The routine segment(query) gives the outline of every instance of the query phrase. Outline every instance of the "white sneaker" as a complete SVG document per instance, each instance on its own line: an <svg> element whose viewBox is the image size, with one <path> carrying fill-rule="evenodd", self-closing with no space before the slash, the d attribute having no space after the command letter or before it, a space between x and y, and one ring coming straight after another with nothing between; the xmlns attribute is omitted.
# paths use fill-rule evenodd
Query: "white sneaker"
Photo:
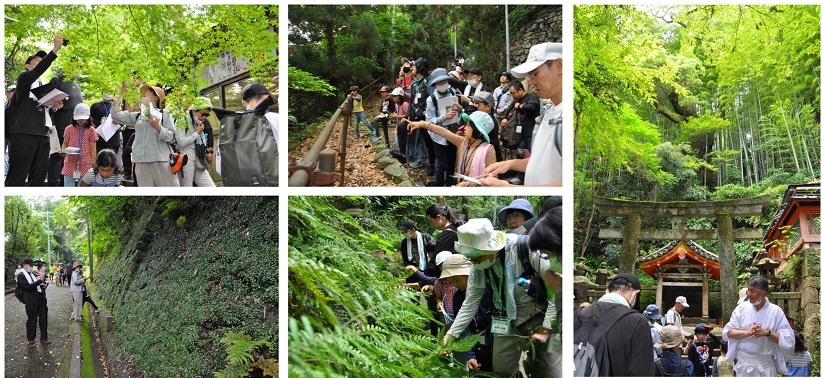
<svg viewBox="0 0 822 378"><path fill-rule="evenodd" d="M93 312L98 313L102 310L98 309L97 309Z"/></svg>

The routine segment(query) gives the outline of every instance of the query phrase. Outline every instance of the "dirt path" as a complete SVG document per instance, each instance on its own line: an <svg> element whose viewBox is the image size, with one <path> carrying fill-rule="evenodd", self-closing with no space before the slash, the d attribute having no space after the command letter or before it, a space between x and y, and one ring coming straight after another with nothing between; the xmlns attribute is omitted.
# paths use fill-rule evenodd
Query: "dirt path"
<svg viewBox="0 0 822 378"><path fill-rule="evenodd" d="M53 284L48 287L46 292L48 307L48 336L52 343L48 345L44 345L39 342L40 330L38 326L37 333L37 347L29 348L26 341L25 326L27 319L24 306L11 294L5 296L5 377L48 378L55 377L64 364L68 363L66 356L71 353L71 337L69 337L72 323L69 319L73 302L67 286L59 287Z"/></svg>

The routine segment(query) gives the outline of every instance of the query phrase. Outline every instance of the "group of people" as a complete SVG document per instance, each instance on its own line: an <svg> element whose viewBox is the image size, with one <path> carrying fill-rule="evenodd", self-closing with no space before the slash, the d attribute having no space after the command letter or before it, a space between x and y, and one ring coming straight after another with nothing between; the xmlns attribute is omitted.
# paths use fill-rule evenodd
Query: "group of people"
<svg viewBox="0 0 822 378"><path fill-rule="evenodd" d="M64 45L64 39L56 34L51 52L39 51L25 60L26 71L19 75L15 85L6 91L5 121L6 125L6 186L42 186L47 182L49 186L122 186L125 180L134 186L215 187L207 165L215 160L214 132L208 118L214 108L209 98L199 97L192 100L190 106L175 117L165 104L166 89L134 81L133 87L141 93L141 103L132 110L123 103L123 96L132 86L124 83L116 100L106 93L98 103L85 104L77 83L65 82L59 74L45 84L40 78L57 58L57 54ZM279 125L275 114L268 110L270 94L264 85L252 82L242 90L243 105L249 110L265 107L266 112L260 118L267 132L270 127L274 142L278 141ZM44 102L45 96L38 98L31 90L42 86L52 86L70 95L61 101ZM236 154L233 148L225 159L239 160L246 164L254 159L242 159L241 154L252 156L254 152L247 145Z"/></svg>
<svg viewBox="0 0 822 378"><path fill-rule="evenodd" d="M430 186L483 186L534 185L560 186L562 181L562 43L542 43L531 47L527 60L522 64L499 75L499 86L493 89L483 82L483 70L477 66L464 71L460 60L451 69L437 68L430 71L429 61L424 57L413 61L404 58L394 90L385 85L378 91L382 97L377 116L370 123L365 115L359 86L349 88L349 96L353 104L355 139L360 137L359 123L363 123L370 131L372 143L380 139L380 125L386 147L391 148L387 126L392 120L396 125L396 148L390 154L412 169L421 169L427 166L426 174L433 177ZM497 177L509 171L516 171L520 174L506 182ZM515 158L504 160L506 151ZM541 100L548 101L545 108Z"/></svg>
<svg viewBox="0 0 822 378"><path fill-rule="evenodd" d="M583 304L574 314L575 376L749 376L776 377L777 373L786 376L809 376L811 359L801 334L795 332L781 308L769 301L767 297L770 287L766 278L759 276L751 277L741 292L738 304L719 335L712 333L713 327L703 323L696 324L692 334L683 329L681 312L689 307L686 296L679 296L663 318L657 304L649 304L642 313L632 310L637 304L641 287L639 279L632 273L620 273L608 283L606 294L590 305ZM720 350L720 356L714 359L715 350Z"/></svg>
<svg viewBox="0 0 822 378"><path fill-rule="evenodd" d="M21 295L20 299L24 304L27 317L26 328L26 335L28 347L36 347L36 332L38 324L40 328L40 343L46 345L52 343L48 336L48 309L46 291L51 281L60 286L68 285L74 304L69 318L79 322L83 321L82 310L84 303L89 302L96 312L101 312L90 296L83 273L83 263L69 261L65 265L59 264L53 268L59 268L50 271L41 259L34 259L26 258L18 268L15 273L17 288Z"/></svg>
<svg viewBox="0 0 822 378"><path fill-rule="evenodd" d="M545 197L540 214L535 214L531 203L524 199L517 199L499 212L498 217L508 232L496 230L488 218L468 219L458 216L451 207L434 203L426 209L426 217L430 226L439 232L436 237L422 231L414 221L408 219L398 228L405 236L399 248L408 275L405 284L428 294L428 308L437 320L429 324L433 336L439 335L439 324L445 327L442 343L447 347L452 340L479 334L481 339L469 352L454 352L453 357L471 371L486 371L511 376L522 370L523 353L528 353L526 358L546 367L538 376L561 377L561 250L562 246L561 231L562 209L560 197ZM533 342L537 353L528 352Z"/></svg>

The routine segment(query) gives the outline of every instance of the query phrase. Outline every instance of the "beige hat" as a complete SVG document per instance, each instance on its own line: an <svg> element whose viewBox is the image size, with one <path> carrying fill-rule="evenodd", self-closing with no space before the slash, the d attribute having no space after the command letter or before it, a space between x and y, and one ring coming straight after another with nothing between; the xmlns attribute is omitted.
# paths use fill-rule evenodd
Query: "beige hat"
<svg viewBox="0 0 822 378"><path fill-rule="evenodd" d="M469 257L477 257L494 254L505 246L505 236L503 232L494 230L490 220L486 218L479 218L470 220L457 229L458 240L454 245L455 251Z"/></svg>
<svg viewBox="0 0 822 378"><path fill-rule="evenodd" d="M738 305L744 303L747 299L747 287L743 287L739 292L739 299L737 303Z"/></svg>
<svg viewBox="0 0 822 378"><path fill-rule="evenodd" d="M145 84L140 87L140 91L141 95L145 90L150 90L154 92L159 98L159 106L163 108L164 102L164 98L165 94L163 89L159 87L152 87L146 84Z"/></svg>
<svg viewBox="0 0 822 378"><path fill-rule="evenodd" d="M81 268L84 266L81 263L77 262L76 261L73 265L73 269L75 269L79 267Z"/></svg>
<svg viewBox="0 0 822 378"><path fill-rule="evenodd" d="M453 254L447 257L443 263L440 279L442 279L454 276L468 276L473 266L472 262L465 256L457 254Z"/></svg>
<svg viewBox="0 0 822 378"><path fill-rule="evenodd" d="M655 348L667 349L674 348L682 343L682 334L679 328L671 325L668 325L661 328L659 332L659 340L654 345Z"/></svg>

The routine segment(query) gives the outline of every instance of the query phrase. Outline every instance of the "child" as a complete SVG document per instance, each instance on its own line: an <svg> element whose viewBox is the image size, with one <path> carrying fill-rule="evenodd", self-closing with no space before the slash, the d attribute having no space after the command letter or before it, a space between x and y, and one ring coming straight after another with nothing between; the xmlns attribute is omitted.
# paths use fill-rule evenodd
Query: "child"
<svg viewBox="0 0 822 378"><path fill-rule="evenodd" d="M709 332L714 328L703 323L699 323L695 327L694 331L695 339L690 339L685 349L684 353L688 355L688 359L694 366L694 376L698 376L702 377L711 375L711 368L713 365L712 356L714 349L720 346L721 342L716 336Z"/></svg>
<svg viewBox="0 0 822 378"><path fill-rule="evenodd" d="M361 121L367 126L371 133L372 137L370 141L373 142L378 141L380 137L375 129L367 119L362 104L362 97L359 93L359 86L352 86L349 91L353 101L353 108L355 128L355 139L360 137L359 123Z"/></svg>
<svg viewBox="0 0 822 378"><path fill-rule="evenodd" d="M64 158L63 168L61 173L64 177L64 186L69 187L78 186L81 176L81 172L85 172L95 165L95 160L97 155L96 146L98 135L93 127L93 123L90 118L90 110L88 105L84 103L80 103L75 107L73 115L73 120L71 124L67 126L64 132L64 140L62 146L63 152L69 147L78 147L78 154L72 154L60 153Z"/></svg>
<svg viewBox="0 0 822 378"><path fill-rule="evenodd" d="M720 345L721 356L714 361L713 366L713 371L712 376L717 377L733 377L735 374L733 369L734 363L733 361L727 361L726 357L728 345L725 341Z"/></svg>
<svg viewBox="0 0 822 378"><path fill-rule="evenodd" d="M389 87L387 86L382 86L378 92L379 92L382 98L379 114L372 120L373 124L381 124L386 146L386 148L390 148L389 140L388 127L389 118L391 114L395 109L394 103L390 96Z"/></svg>
<svg viewBox="0 0 822 378"><path fill-rule="evenodd" d="M83 177L80 186L113 187L117 187L122 185L123 175L121 171L117 168L116 161L117 157L113 150L109 149L104 149L97 154L97 166L93 168L89 168Z"/></svg>
<svg viewBox="0 0 822 378"><path fill-rule="evenodd" d="M785 376L792 376L797 377L801 376L806 377L810 377L810 365L812 362L812 357L806 348L803 335L800 333L795 333L795 349L793 355L786 355L787 360L787 366L788 374Z"/></svg>
<svg viewBox="0 0 822 378"><path fill-rule="evenodd" d="M654 361L655 364L656 376L693 376L694 368L693 364L688 360L683 361L680 353L682 338L682 334L678 327L670 325L663 327L660 331L660 339L653 347L663 349L660 358Z"/></svg>

